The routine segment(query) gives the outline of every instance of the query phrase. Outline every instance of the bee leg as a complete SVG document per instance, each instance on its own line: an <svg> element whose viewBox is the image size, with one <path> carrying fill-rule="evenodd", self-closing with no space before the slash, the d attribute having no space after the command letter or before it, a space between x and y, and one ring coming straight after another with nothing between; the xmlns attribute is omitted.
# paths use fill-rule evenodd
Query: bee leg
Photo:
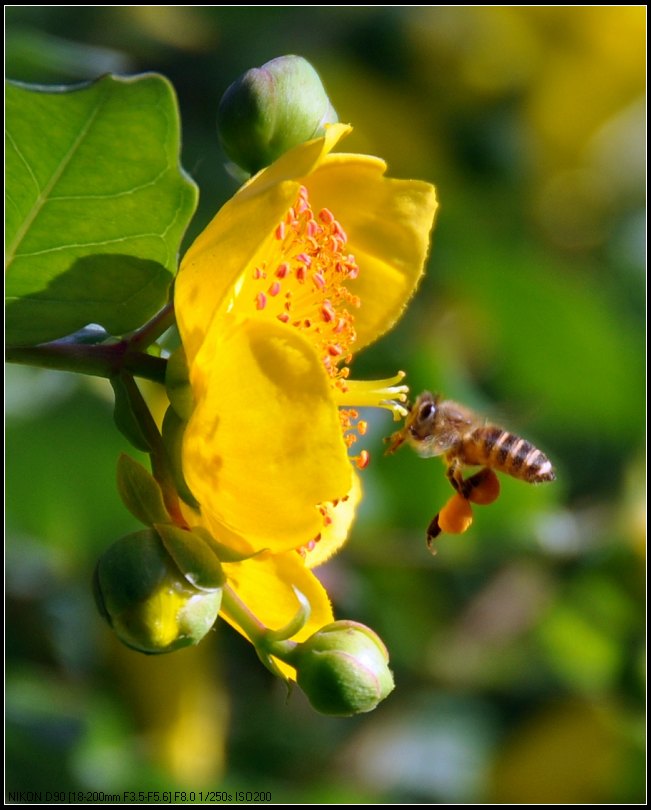
<svg viewBox="0 0 651 810"><path fill-rule="evenodd" d="M467 499L469 494L472 490L473 486L472 484L469 486L467 481L464 481L462 474L462 466L460 462L456 460L452 460L449 464L447 470L447 476L453 488L463 497Z"/></svg>
<svg viewBox="0 0 651 810"><path fill-rule="evenodd" d="M404 428L394 432L391 436L384 439L384 442L389 445L385 451L385 455L389 455L394 453L405 441Z"/></svg>
<svg viewBox="0 0 651 810"><path fill-rule="evenodd" d="M427 546L432 555L436 555L436 550L433 546L433 542L441 533L441 529L439 523L439 514L437 513L430 523L427 530Z"/></svg>

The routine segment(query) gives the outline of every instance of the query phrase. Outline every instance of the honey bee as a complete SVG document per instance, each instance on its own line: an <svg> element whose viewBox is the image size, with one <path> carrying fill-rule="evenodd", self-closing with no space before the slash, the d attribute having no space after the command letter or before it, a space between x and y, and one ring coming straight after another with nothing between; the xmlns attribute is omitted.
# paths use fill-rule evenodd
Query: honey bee
<svg viewBox="0 0 651 810"><path fill-rule="evenodd" d="M407 416L404 426L390 437L387 453L393 453L406 441L423 457L443 456L447 469L447 476L455 490L466 499L476 484L477 476L464 480L462 472L464 466L480 465L531 483L537 483L555 480L555 474L548 458L530 442L497 426L491 424L464 406L424 391L417 399Z"/></svg>

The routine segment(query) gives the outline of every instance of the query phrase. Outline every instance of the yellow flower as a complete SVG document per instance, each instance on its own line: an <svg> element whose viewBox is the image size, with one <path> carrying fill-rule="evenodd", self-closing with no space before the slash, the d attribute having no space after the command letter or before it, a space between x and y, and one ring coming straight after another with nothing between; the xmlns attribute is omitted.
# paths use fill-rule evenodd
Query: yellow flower
<svg viewBox="0 0 651 810"><path fill-rule="evenodd" d="M310 601L311 619L294 638L299 641L333 619L327 594L309 569L326 559L345 541L361 491L348 451L365 428L354 408L364 406L399 407L386 402L403 389L392 387L401 377L374 383L348 380L348 364L353 354L390 328L415 290L424 267L436 204L434 188L426 183L385 178L386 164L376 157L332 153L333 146L351 128L333 124L321 138L300 145L257 174L229 200L185 254L176 283L175 310L186 356L195 406L184 436L183 467L186 480L201 509L201 522L218 542L241 555L255 555L241 562L223 564L231 587L263 625L276 629L288 623L299 608L294 587ZM361 468L368 460L364 450L353 458ZM225 609L222 615L237 626Z"/></svg>

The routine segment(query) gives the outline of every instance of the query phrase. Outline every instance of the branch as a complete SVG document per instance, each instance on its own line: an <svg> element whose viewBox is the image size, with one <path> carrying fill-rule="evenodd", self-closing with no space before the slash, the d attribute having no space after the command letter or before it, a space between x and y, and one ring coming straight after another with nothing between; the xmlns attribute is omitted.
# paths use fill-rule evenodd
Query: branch
<svg viewBox="0 0 651 810"><path fill-rule="evenodd" d="M5 360L9 362L109 378L122 370L139 377L164 384L167 360L132 350L129 342L125 341L109 345L89 345L55 342L32 347L15 347L6 349Z"/></svg>

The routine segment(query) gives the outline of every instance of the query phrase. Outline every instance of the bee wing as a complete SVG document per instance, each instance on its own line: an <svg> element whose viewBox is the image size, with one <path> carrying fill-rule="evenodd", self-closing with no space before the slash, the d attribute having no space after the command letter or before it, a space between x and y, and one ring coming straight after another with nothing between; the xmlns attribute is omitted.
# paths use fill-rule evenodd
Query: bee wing
<svg viewBox="0 0 651 810"><path fill-rule="evenodd" d="M454 423L461 427L472 425L481 421L480 417L468 408L450 400L439 404L440 411L444 412L446 420Z"/></svg>
<svg viewBox="0 0 651 810"><path fill-rule="evenodd" d="M446 446L450 447L455 444L459 437L468 432L472 428L484 424L484 420L471 410L455 402L449 400L440 404L439 408L443 418L439 430L439 442L441 446Z"/></svg>

